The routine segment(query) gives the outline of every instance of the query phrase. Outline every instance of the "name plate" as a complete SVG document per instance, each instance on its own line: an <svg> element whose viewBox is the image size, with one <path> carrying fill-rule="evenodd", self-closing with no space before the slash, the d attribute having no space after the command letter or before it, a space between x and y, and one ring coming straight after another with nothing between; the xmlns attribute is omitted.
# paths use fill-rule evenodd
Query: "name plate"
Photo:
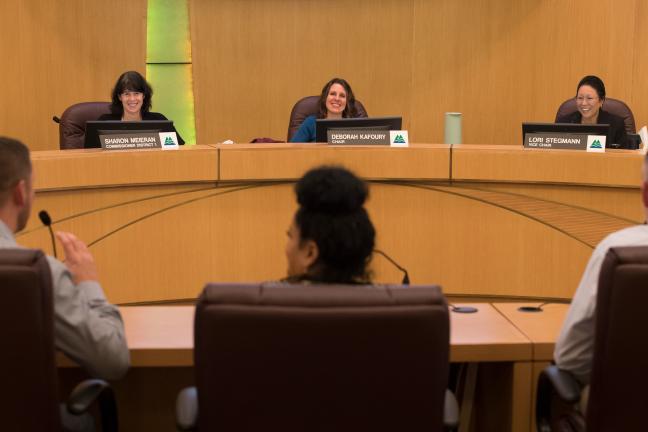
<svg viewBox="0 0 648 432"><path fill-rule="evenodd" d="M327 140L328 144L347 145L390 145L390 131L382 129L375 129L368 128L364 129L327 129Z"/></svg>
<svg viewBox="0 0 648 432"><path fill-rule="evenodd" d="M177 136L175 132L140 132L136 133L104 134L99 135L100 142L103 149L108 150L120 150L149 149L159 148L166 149L178 149L178 143Z"/></svg>
<svg viewBox="0 0 648 432"><path fill-rule="evenodd" d="M594 135L555 133L526 133L524 141L524 148L531 148L558 149L583 150L594 152L604 152L606 144L606 136L602 135Z"/></svg>

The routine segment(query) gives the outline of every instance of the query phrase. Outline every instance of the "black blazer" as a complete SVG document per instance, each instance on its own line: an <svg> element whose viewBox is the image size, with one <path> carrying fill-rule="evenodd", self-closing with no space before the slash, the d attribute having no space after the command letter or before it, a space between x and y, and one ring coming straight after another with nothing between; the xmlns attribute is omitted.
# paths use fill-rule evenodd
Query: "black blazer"
<svg viewBox="0 0 648 432"><path fill-rule="evenodd" d="M142 114L142 120L168 120L163 114L155 112L148 112ZM96 120L101 121L121 121L121 114L116 114L111 113L109 114L103 114ZM177 136L179 145L184 145L185 143L181 136L176 129L174 124L174 130Z"/></svg>
<svg viewBox="0 0 648 432"><path fill-rule="evenodd" d="M606 138L606 146L613 144L618 144L623 147L626 143L627 137L624 121L621 117L600 109L598 115L597 124L609 124L610 126ZM556 122L559 123L581 123L582 116L578 110L573 113L559 117Z"/></svg>

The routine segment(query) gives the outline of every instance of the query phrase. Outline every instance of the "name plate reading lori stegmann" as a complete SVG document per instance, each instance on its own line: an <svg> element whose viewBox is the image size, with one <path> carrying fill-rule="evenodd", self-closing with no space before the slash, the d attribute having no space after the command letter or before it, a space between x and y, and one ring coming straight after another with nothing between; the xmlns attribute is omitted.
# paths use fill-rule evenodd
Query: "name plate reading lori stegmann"
<svg viewBox="0 0 648 432"><path fill-rule="evenodd" d="M562 133L558 134L554 133L526 133L524 141L524 147L528 148L532 148L584 150L596 152L605 150L606 140L606 136L602 135L568 134Z"/></svg>
<svg viewBox="0 0 648 432"><path fill-rule="evenodd" d="M178 148L177 136L175 132L137 132L139 133L117 134L100 134L99 137L102 148L108 150L146 149L159 148L165 149Z"/></svg>
<svg viewBox="0 0 648 432"><path fill-rule="evenodd" d="M332 144L367 145L390 145L390 135L389 130L365 128L367 129L327 129L327 140L328 144Z"/></svg>

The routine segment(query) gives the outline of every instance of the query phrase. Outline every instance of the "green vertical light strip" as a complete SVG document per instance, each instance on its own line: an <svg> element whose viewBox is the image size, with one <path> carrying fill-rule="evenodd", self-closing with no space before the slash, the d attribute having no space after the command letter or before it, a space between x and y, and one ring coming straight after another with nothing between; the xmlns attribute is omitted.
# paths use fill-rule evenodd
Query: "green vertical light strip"
<svg viewBox="0 0 648 432"><path fill-rule="evenodd" d="M192 71L191 45L189 21L188 0L148 0L147 9L147 60L146 73L147 79L154 89L153 105L152 110L162 113L174 122L176 128L187 144L196 144L196 139Z"/></svg>

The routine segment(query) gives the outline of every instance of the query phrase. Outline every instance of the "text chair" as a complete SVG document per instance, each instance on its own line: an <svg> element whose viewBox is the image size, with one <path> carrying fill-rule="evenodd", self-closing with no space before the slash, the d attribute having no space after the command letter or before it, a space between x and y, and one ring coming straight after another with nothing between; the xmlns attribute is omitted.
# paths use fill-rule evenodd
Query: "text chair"
<svg viewBox="0 0 648 432"><path fill-rule="evenodd" d="M45 256L41 251L24 249L0 249L0 295L5 306L0 317L0 338L4 348L0 360L0 369L2 388L0 395L0 406L2 410L1 429L16 431L62 431L61 410L58 400L58 391L53 330L53 310L51 273ZM117 430L116 408L112 391L103 380L87 380L77 386L68 400L65 409L70 419L79 420L95 400L99 400L104 431Z"/></svg>
<svg viewBox="0 0 648 432"><path fill-rule="evenodd" d="M59 126L59 141L60 149L80 149L84 148L86 126L86 122L97 120L101 115L110 113L110 102L83 102L72 105L66 109L58 120Z"/></svg>
<svg viewBox="0 0 648 432"><path fill-rule="evenodd" d="M572 375L553 366L548 367L541 375L538 384L537 405L536 409L538 432L550 431L552 424L558 424L559 430L586 430L590 432L617 431L636 431L645 429L645 411L648 404L648 345L645 341L645 333L648 328L648 314L644 311L648 301L648 247L618 247L609 249L601 268L597 294L593 360L589 396L585 416L575 409L555 420L552 408L554 395L567 404L577 404L581 396L581 387Z"/></svg>
<svg viewBox="0 0 648 432"><path fill-rule="evenodd" d="M443 413L448 371L449 343L449 321L447 305L438 286L412 287L333 285L298 285L271 283L267 284L208 284L202 292L196 309L194 356L197 388L186 390L178 400L179 425L186 428L197 415L198 430L237 431L279 430L284 431L440 431L443 427Z"/></svg>
<svg viewBox="0 0 648 432"><path fill-rule="evenodd" d="M288 128L287 141L290 141L293 136L307 117L313 115L317 115L319 111L319 107L318 105L320 96L307 96L296 102L291 111ZM366 118L368 115L362 103L356 99L355 104L357 113L356 118Z"/></svg>
<svg viewBox="0 0 648 432"><path fill-rule="evenodd" d="M636 134L636 129L634 117L632 112L627 104L621 100L610 98L605 98L602 109L610 113L623 118L626 131L627 134ZM570 98L563 102L557 110L555 121L560 117L574 113L578 110L575 98Z"/></svg>

